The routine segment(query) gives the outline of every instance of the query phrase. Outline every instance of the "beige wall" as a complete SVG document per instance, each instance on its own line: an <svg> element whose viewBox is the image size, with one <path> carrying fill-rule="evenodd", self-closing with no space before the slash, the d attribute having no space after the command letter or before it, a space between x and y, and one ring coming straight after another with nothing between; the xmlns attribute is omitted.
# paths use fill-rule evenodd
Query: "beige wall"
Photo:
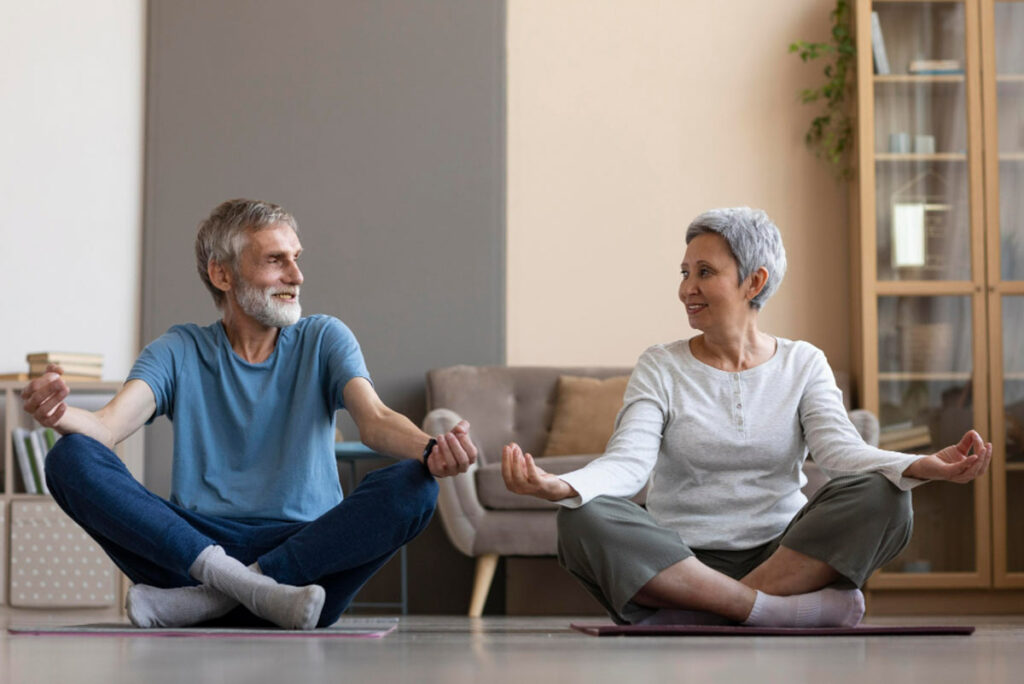
<svg viewBox="0 0 1024 684"><path fill-rule="evenodd" d="M820 78L820 65L806 66L786 50L792 39L825 39L832 0L694 2L642 0L508 0L508 262L507 356L509 364L631 364L647 345L692 335L675 293L688 220L706 208L747 204L765 209L782 230L789 257L789 275L761 316L762 329L778 335L809 340L823 348L836 368L849 368L849 327L846 193L802 143L813 110L797 101L798 90Z"/></svg>

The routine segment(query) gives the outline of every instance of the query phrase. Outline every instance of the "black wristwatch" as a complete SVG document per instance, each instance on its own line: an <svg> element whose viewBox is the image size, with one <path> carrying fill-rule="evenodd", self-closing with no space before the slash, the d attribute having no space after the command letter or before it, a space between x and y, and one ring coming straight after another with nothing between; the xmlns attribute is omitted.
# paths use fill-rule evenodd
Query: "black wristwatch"
<svg viewBox="0 0 1024 684"><path fill-rule="evenodd" d="M433 448L437 445L437 441L435 438L431 438L428 442L423 452L422 457L422 461L425 466L429 465L428 464L428 457L432 452Z"/></svg>

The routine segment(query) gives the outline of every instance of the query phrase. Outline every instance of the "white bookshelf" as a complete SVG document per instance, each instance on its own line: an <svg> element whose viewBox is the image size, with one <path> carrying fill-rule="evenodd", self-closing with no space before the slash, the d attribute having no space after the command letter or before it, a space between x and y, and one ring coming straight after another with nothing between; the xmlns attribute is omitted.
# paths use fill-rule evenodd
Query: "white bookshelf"
<svg viewBox="0 0 1024 684"><path fill-rule="evenodd" d="M94 541L58 508L50 495L25 493L11 434L16 427L34 428L39 426L23 409L20 395L26 381L0 381L0 431L3 437L0 484L0 605L23 608L65 608L121 606L127 581ZM121 382L99 381L91 382L71 381L68 404L94 410L107 402L121 387ZM140 431L116 447L115 451L135 478L142 482L144 466L143 437Z"/></svg>

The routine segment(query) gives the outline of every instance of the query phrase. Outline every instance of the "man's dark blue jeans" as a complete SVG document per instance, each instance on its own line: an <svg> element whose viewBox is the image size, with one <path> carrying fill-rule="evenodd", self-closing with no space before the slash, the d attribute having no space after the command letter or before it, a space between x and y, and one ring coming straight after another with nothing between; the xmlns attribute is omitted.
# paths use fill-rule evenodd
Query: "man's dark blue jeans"
<svg viewBox="0 0 1024 684"><path fill-rule="evenodd" d="M132 582L166 588L196 585L187 571L202 550L211 545L221 545L227 554L247 565L257 561L262 572L280 583L294 585L320 584L326 591L326 601L317 627L325 627L336 621L365 582L402 546L418 535L430 521L436 504L438 484L419 460L407 460L369 473L350 495L315 521L303 522L223 518L195 513L156 496L136 481L113 451L90 437L73 433L60 439L45 459L46 481L57 504L104 549L113 561ZM215 623L242 625L269 625L240 606Z"/></svg>

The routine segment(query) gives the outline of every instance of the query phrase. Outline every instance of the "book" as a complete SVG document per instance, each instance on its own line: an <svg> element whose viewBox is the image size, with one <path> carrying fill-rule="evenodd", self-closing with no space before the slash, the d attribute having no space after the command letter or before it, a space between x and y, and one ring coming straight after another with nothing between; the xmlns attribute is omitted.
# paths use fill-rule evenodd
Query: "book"
<svg viewBox="0 0 1024 684"><path fill-rule="evenodd" d="M39 431L41 433L46 451L47 454L53 447L61 436L52 428L40 428Z"/></svg>
<svg viewBox="0 0 1024 684"><path fill-rule="evenodd" d="M871 11L871 34L875 73L881 75L886 75L890 74L890 69L881 28L879 14L875 11Z"/></svg>
<svg viewBox="0 0 1024 684"><path fill-rule="evenodd" d="M97 365L61 362L57 364L61 367L65 374L79 375L97 378L102 377L102 365ZM29 373L30 377L37 377L42 375L47 372L47 368L52 362L34 362L30 364Z"/></svg>
<svg viewBox="0 0 1024 684"><path fill-rule="evenodd" d="M50 494L45 478L45 458L48 451L43 436L43 428L31 431L31 437L33 444L33 456L35 460L35 472L38 473L38 481L39 493Z"/></svg>
<svg viewBox="0 0 1024 684"><path fill-rule="evenodd" d="M72 352L37 352L26 355L26 359L30 364L39 362L46 363L60 363L60 362L89 364L94 365L102 365L103 361L103 354Z"/></svg>
<svg viewBox="0 0 1024 684"><path fill-rule="evenodd" d="M32 431L25 430L22 438L26 453L33 484L32 490L28 493L33 493L38 494L43 492L43 471L41 466L41 462L37 456L38 442Z"/></svg>
<svg viewBox="0 0 1024 684"><path fill-rule="evenodd" d="M958 60L952 59L919 59L911 61L908 67L908 72L912 74L923 75L962 74L963 71Z"/></svg>
<svg viewBox="0 0 1024 684"><path fill-rule="evenodd" d="M931 442L931 435L927 425L907 425L902 424L884 427L880 433L879 448L894 451L900 451L928 446Z"/></svg>
<svg viewBox="0 0 1024 684"><path fill-rule="evenodd" d="M29 442L27 429L17 427L12 430L12 438L24 489L26 493L37 493L28 449Z"/></svg>

